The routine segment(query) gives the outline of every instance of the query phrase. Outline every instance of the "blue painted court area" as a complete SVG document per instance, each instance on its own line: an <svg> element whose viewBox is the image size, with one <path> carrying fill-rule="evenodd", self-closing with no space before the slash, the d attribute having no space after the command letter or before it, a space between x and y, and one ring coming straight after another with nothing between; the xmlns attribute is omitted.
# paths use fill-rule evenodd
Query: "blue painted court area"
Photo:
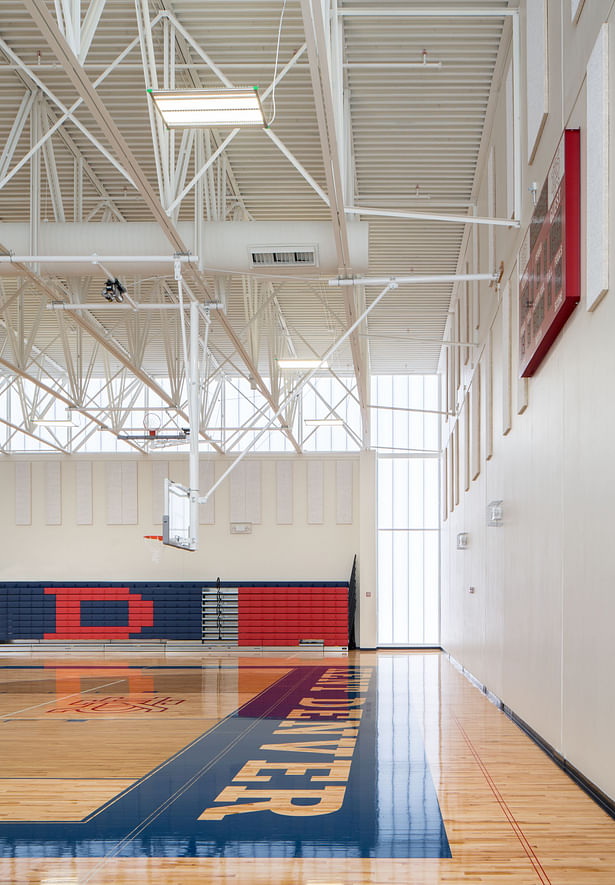
<svg viewBox="0 0 615 885"><path fill-rule="evenodd" d="M0 857L238 857L444 858L452 856L418 728L411 732L405 755L391 757L387 729L381 726L392 718L393 700L377 681L377 667L307 666L294 668L262 693L216 725L81 822L0 822Z"/></svg>

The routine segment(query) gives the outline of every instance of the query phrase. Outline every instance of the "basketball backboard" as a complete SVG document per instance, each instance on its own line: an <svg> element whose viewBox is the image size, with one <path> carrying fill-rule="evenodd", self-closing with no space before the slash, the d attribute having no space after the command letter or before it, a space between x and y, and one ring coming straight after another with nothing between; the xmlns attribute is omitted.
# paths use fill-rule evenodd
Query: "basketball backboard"
<svg viewBox="0 0 615 885"><path fill-rule="evenodd" d="M180 484L164 479L164 507L162 523L163 544L193 551L196 549L196 533L191 530L190 519L190 494L188 489Z"/></svg>

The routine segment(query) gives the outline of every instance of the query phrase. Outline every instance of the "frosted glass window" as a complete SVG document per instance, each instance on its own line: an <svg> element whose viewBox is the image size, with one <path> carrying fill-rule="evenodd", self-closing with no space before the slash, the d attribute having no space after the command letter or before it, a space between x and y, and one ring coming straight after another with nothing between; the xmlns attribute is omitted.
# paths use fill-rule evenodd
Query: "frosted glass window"
<svg viewBox="0 0 615 885"><path fill-rule="evenodd" d="M377 376L372 379L372 438L379 453L377 514L378 526L378 645L439 645L439 561L440 443L440 380L437 376L407 375L403 376Z"/></svg>

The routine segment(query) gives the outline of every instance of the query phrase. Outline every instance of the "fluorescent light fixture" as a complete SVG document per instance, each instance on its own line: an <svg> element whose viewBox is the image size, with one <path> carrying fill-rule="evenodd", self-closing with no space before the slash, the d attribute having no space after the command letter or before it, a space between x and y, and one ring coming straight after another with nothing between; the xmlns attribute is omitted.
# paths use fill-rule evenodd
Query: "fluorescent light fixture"
<svg viewBox="0 0 615 885"><path fill-rule="evenodd" d="M303 424L310 426L343 426L343 421L340 419L305 419Z"/></svg>
<svg viewBox="0 0 615 885"><path fill-rule="evenodd" d="M71 419L34 419L32 423L41 426L73 427L79 426Z"/></svg>
<svg viewBox="0 0 615 885"><path fill-rule="evenodd" d="M250 126L265 126L266 122L256 87L255 88L204 90L148 90L159 112L168 128L215 128Z"/></svg>
<svg viewBox="0 0 615 885"><path fill-rule="evenodd" d="M277 362L280 369L299 369L328 368L328 364L327 361L322 361L318 359L278 359Z"/></svg>

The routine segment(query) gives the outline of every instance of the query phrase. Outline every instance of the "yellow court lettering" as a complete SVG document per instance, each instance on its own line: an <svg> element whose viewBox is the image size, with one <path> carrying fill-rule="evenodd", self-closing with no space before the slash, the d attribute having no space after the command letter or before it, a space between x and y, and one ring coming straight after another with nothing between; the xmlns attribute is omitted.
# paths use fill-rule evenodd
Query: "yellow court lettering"
<svg viewBox="0 0 615 885"><path fill-rule="evenodd" d="M222 820L225 816L266 810L276 814L287 816L309 816L333 813L341 808L343 801L346 787L327 785L319 789L303 790L253 790L240 786L226 786L214 801L220 802L235 803L205 809L198 820ZM298 799L313 799L313 804L307 805L294 803ZM257 801L236 802L241 799Z"/></svg>
<svg viewBox="0 0 615 885"><path fill-rule="evenodd" d="M311 721L316 717L321 717L330 720L345 720L352 719L359 720L363 714L361 710L340 709L338 712L330 709L316 709L296 708L288 714L287 719L290 720L301 719Z"/></svg>
<svg viewBox="0 0 615 885"><path fill-rule="evenodd" d="M295 721L283 721L273 734L307 734L305 735L328 733L337 733L344 737L356 737L358 734L358 724L354 721L336 722L328 723L316 722L312 724L307 724L303 722L299 722Z"/></svg>
<svg viewBox="0 0 615 885"><path fill-rule="evenodd" d="M327 740L323 741L299 742L272 744L261 745L260 749L264 751L277 751L293 753L304 753L351 757L353 753L356 743L356 738L343 738L338 741ZM329 745L331 745L330 749L325 748Z"/></svg>
<svg viewBox="0 0 615 885"><path fill-rule="evenodd" d="M325 782L346 782L349 776L351 762L344 760L338 760L327 762L303 763L305 762L289 763L282 762L278 763L270 762L264 760L249 760L232 780L234 781L261 782L267 782L271 781L271 775L260 774L264 771L279 771L290 776L305 776L310 771L318 771L322 774L310 776L310 781Z"/></svg>

